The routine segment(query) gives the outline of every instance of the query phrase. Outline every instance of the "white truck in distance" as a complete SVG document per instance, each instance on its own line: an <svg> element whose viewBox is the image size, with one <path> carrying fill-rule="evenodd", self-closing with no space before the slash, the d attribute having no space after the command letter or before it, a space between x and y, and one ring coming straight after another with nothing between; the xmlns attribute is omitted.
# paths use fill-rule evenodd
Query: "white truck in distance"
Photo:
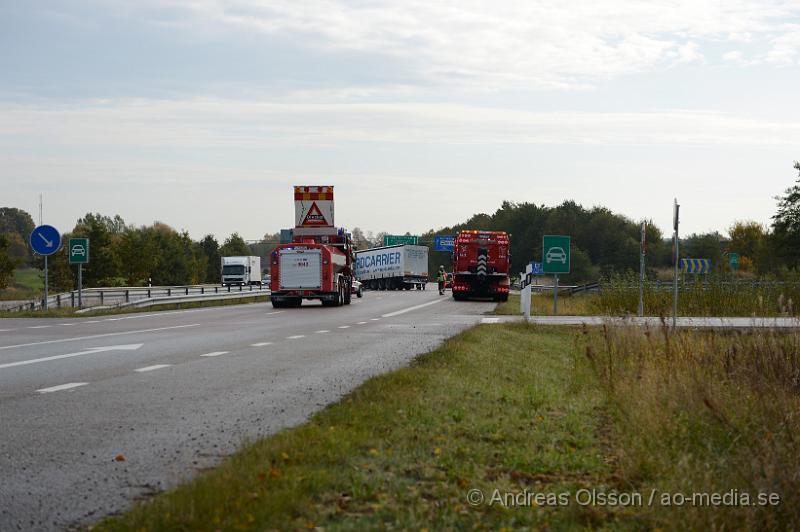
<svg viewBox="0 0 800 532"><path fill-rule="evenodd" d="M222 286L240 285L242 286L249 285L262 285L261 264L261 258L258 256L234 256L230 257L221 257L222 273Z"/></svg>
<svg viewBox="0 0 800 532"><path fill-rule="evenodd" d="M369 249L355 252L356 259L355 266L355 276L363 285L371 289L387 290L404 289L409 290L413 288L424 289L427 282L428 256L428 247L413 245L396 245Z"/></svg>

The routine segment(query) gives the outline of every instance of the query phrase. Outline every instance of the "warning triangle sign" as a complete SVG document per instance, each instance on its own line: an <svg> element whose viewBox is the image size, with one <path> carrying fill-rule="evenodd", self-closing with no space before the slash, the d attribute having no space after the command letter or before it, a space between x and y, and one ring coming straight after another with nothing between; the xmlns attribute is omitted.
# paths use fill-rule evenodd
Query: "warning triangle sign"
<svg viewBox="0 0 800 532"><path fill-rule="evenodd" d="M302 226L327 226L329 225L322 213L314 201L311 206L303 221Z"/></svg>

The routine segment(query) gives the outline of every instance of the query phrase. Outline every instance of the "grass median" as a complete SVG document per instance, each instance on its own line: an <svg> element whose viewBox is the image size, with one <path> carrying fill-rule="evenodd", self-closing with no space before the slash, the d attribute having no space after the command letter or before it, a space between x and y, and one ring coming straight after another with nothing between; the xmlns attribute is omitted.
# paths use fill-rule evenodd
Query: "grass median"
<svg viewBox="0 0 800 532"><path fill-rule="evenodd" d="M409 367L372 379L301 426L249 444L219 466L187 484L136 505L131 511L97 524L96 530L259 530L320 528L329 530L422 529L696 529L796 529L800 523L799 399L800 333L753 331L742 333L683 331L629 327L551 328L518 323L478 326L446 342L440 349L420 357Z"/></svg>
<svg viewBox="0 0 800 532"><path fill-rule="evenodd" d="M575 330L538 329L522 324L476 327L446 342L441 348L417 359L410 367L369 380L342 401L323 410L305 424L247 446L217 468L180 487L141 504L125 515L101 523L98 530L178 530L295 529L319 527L327 529L460 529L471 528L600 526L615 519L615 513L573 506L514 509L488 503L495 494L525 489L554 493L613 482L612 468L607 460L600 409L602 396L587 365L576 366ZM469 503L470 490L481 490L485 501L474 506Z"/></svg>

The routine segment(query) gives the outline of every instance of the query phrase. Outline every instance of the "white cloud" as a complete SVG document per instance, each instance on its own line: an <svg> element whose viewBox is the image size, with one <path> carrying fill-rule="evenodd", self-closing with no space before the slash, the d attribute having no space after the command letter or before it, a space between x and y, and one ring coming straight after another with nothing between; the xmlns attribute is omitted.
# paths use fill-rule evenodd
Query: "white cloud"
<svg viewBox="0 0 800 532"><path fill-rule="evenodd" d="M309 48L374 53L410 61L415 73L433 82L477 89L520 88L580 88L595 80L701 60L703 41L746 43L775 36L775 48L770 54L770 61L781 62L791 58L793 48L786 44L786 21L798 18L800 7L795 0L772 0L758 3L750 0L622 0L614 2L581 1L563 2L521 0L492 3L481 0L408 0L401 2L347 2L332 0L174 0L162 2L144 1L135 3L123 2L118 8L131 15L142 9L150 14L163 7L185 11L184 21L170 19L170 25L181 25L200 39L226 32L277 35Z"/></svg>
<svg viewBox="0 0 800 532"><path fill-rule="evenodd" d="M692 145L697 144L800 145L800 125L793 122L761 121L718 112L673 110L649 112L534 112L507 108L435 103L346 103L326 101L247 101L199 98L180 101L164 100L133 100L72 107L0 106L0 136L9 152L31 153L56 147L95 150L99 153L116 148L133 149L144 148L198 150L227 150L229 158L239 151L286 147L328 147L360 143L438 144L443 145L488 144Z"/></svg>

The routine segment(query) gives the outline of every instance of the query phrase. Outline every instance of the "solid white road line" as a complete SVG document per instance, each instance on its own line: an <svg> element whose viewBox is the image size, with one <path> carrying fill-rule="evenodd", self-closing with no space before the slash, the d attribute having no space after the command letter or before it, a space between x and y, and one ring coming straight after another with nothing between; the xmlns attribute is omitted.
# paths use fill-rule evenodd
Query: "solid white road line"
<svg viewBox="0 0 800 532"><path fill-rule="evenodd" d="M319 330L314 333L318 334L322 334L330 332L330 330Z"/></svg>
<svg viewBox="0 0 800 532"><path fill-rule="evenodd" d="M295 336L290 336L285 339L290 339L290 340L303 338L306 336L304 335L293 335Z"/></svg>
<svg viewBox="0 0 800 532"><path fill-rule="evenodd" d="M273 343L271 342L261 342L257 343L251 344L251 347L260 347L270 345Z"/></svg>
<svg viewBox="0 0 800 532"><path fill-rule="evenodd" d="M342 325L344 326L340 326L337 328L342 329L346 329L350 327L349 325Z"/></svg>
<svg viewBox="0 0 800 532"><path fill-rule="evenodd" d="M490 318L482 318L481 323L485 324L498 323L500 320L500 318L492 317Z"/></svg>
<svg viewBox="0 0 800 532"><path fill-rule="evenodd" d="M229 353L229 351L220 351L216 352L213 352L200 355L202 357L214 357L224 355Z"/></svg>
<svg viewBox="0 0 800 532"><path fill-rule="evenodd" d="M27 360L4 364L0 365L0 369L25 365L80 356L99 353L101 352L121 350L125 351L130 350L137 350L144 344L129 344L127 345L120 345L101 347L92 348L79 352Z"/></svg>
<svg viewBox="0 0 800 532"><path fill-rule="evenodd" d="M35 390L42 394L72 389L77 387L84 386L89 383L69 383L41 389Z"/></svg>
<svg viewBox="0 0 800 532"><path fill-rule="evenodd" d="M154 365L135 369L136 372L147 372L151 371L165 368L173 366L170 364L157 364L159 365Z"/></svg>
<svg viewBox="0 0 800 532"><path fill-rule="evenodd" d="M117 336L141 333L152 332L201 326L198 322L197 324L182 325L176 326L137 330L92 335L61 339L36 342L5 346L0 346L0 350L39 345L53 344L91 339Z"/></svg>
<svg viewBox="0 0 800 532"><path fill-rule="evenodd" d="M445 301L445 299L439 299L422 304L414 306L404 309L390 313L384 314L381 317L385 318L392 317L403 314L409 312Z"/></svg>

